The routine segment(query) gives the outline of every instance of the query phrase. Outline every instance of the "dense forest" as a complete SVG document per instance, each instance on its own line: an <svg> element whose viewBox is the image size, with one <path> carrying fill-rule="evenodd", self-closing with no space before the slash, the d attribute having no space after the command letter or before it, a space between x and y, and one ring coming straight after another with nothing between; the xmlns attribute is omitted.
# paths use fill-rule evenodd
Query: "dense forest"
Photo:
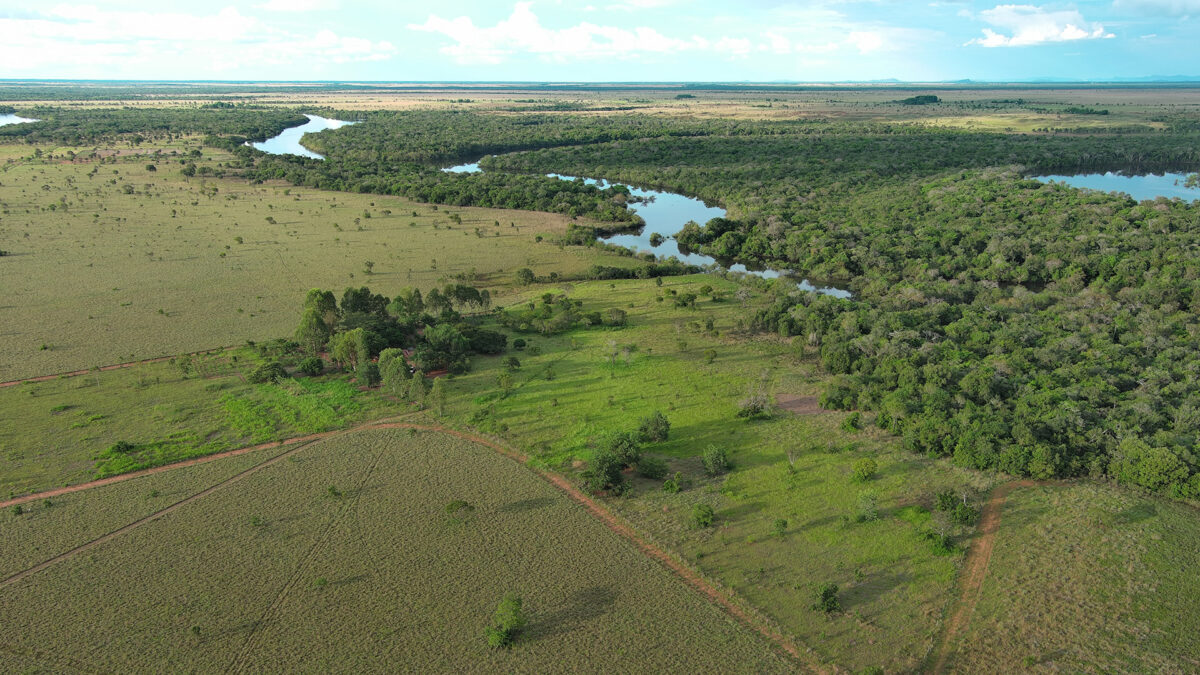
<svg viewBox="0 0 1200 675"><path fill-rule="evenodd" d="M0 140L22 139L30 143L54 143L68 145L96 144L117 139L130 140L157 138L169 135L205 134L226 136L226 143L240 144L246 140L260 140L279 134L282 130L307 122L307 117L293 110L275 108L210 106L187 108L106 108L84 109L36 106L20 110L21 115L39 120L32 123L0 126Z"/></svg>
<svg viewBox="0 0 1200 675"><path fill-rule="evenodd" d="M491 169L579 173L680 190L727 205L732 217L686 227L678 243L720 258L769 263L850 285L856 296L850 301L779 289L774 305L754 318L755 326L795 338L837 376L822 397L825 407L877 410L879 424L901 435L910 450L954 457L962 465L1037 477L1099 475L1188 498L1200 496L1200 379L1200 208L1178 201L1136 202L1124 196L1075 190L1025 178L1029 172L1186 169L1200 165L1200 137L1186 133L1124 134L1082 138L832 125L782 137L709 137L605 144L506 155L486 161Z"/></svg>

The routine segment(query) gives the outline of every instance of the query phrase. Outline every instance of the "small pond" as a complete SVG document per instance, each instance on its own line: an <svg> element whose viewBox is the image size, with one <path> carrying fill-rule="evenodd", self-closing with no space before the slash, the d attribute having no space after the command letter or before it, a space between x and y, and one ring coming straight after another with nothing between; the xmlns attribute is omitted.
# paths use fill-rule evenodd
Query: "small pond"
<svg viewBox="0 0 1200 675"><path fill-rule="evenodd" d="M313 133L329 129L336 129L353 124L354 122L331 119L305 114L309 121L302 125L286 129L278 135L261 142L246 143L257 149L270 154L290 154L319 159L325 158L321 155L305 148L300 142L305 133Z"/></svg>
<svg viewBox="0 0 1200 675"><path fill-rule="evenodd" d="M631 195L641 200L630 207L645 221L645 227L638 233L623 233L601 238L603 241L635 250L653 252L661 258L673 256L686 263L702 266L718 264L714 258L696 253L681 253L673 237L688 221L694 221L702 225L713 218L726 216L726 212L723 208L709 206L700 200L673 193L627 186ZM798 285L802 289L841 298L851 298L851 292L831 287L816 287L807 280L799 280ZM788 271L776 270L748 270L743 264L735 264L728 269L767 278L775 278L786 275ZM442 170L455 173L473 173L482 171L477 162L447 168ZM584 178L585 182L603 189L609 188L611 184L602 179ZM655 248L650 242L650 236L657 233L667 239ZM575 177L548 173L547 176L569 181L576 180Z"/></svg>
<svg viewBox="0 0 1200 675"><path fill-rule="evenodd" d="M1127 194L1137 201L1152 200L1160 196L1168 198L1179 198L1187 201L1200 199L1200 189L1185 187L1187 174L1181 173L1148 174L1144 175L1127 175L1120 173L1109 172L1088 174L1036 176L1036 180L1044 182L1060 182L1073 187L1108 192L1118 192Z"/></svg>

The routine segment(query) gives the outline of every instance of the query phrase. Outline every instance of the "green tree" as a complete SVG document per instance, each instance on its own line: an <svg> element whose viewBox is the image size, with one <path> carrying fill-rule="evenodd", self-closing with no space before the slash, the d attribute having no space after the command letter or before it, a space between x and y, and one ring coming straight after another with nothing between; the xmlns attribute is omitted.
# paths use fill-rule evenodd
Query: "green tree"
<svg viewBox="0 0 1200 675"><path fill-rule="evenodd" d="M516 283L519 285L530 285L536 280L536 276L532 270L528 268L520 268L515 274Z"/></svg>
<svg viewBox="0 0 1200 675"><path fill-rule="evenodd" d="M707 504L702 503L697 505L693 508L692 519L696 526L704 528L711 526L715 519L715 513L712 507Z"/></svg>
<svg viewBox="0 0 1200 675"><path fill-rule="evenodd" d="M664 415L659 411L655 411L649 416L643 419L640 424L638 432L641 442L646 443L653 443L668 441L670 427L670 423Z"/></svg>
<svg viewBox="0 0 1200 675"><path fill-rule="evenodd" d="M865 482L870 480L874 477L878 470L878 466L875 460L869 457L864 457L855 461L852 466L852 480L856 482Z"/></svg>
<svg viewBox="0 0 1200 675"><path fill-rule="evenodd" d="M300 323L295 332L295 340L307 354L315 356L323 348L330 338L330 329L323 319L319 310L313 306L305 309Z"/></svg>
<svg viewBox="0 0 1200 675"><path fill-rule="evenodd" d="M710 444L704 450L702 456L702 463L708 475L713 477L721 475L727 472L732 466L725 449L714 444Z"/></svg>
<svg viewBox="0 0 1200 675"><path fill-rule="evenodd" d="M494 648L506 648L511 646L519 636L520 632L527 622L521 597L513 593L508 593L503 597L494 613L491 625L485 629L485 635L488 645Z"/></svg>

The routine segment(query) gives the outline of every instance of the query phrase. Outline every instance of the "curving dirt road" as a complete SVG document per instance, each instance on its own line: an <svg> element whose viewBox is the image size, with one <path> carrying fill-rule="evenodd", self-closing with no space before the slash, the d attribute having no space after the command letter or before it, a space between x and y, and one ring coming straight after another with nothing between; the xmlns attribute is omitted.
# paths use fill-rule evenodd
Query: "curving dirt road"
<svg viewBox="0 0 1200 675"><path fill-rule="evenodd" d="M944 673L957 636L966 626L978 602L982 586L985 581L1001 518L1001 511L1009 493L1016 489L1038 485L1039 481L1027 480L1016 480L997 486L991 493L982 511L976 539L967 553L960 579L961 590L957 603L944 628L942 640L938 647L932 671L936 675Z"/></svg>

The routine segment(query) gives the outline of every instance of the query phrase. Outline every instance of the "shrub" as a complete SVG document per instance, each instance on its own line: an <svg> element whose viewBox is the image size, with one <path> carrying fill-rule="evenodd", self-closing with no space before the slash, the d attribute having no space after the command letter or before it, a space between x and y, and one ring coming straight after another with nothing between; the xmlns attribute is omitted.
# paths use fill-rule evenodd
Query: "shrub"
<svg viewBox="0 0 1200 675"><path fill-rule="evenodd" d="M519 285L530 285L536 280L536 276L532 270L528 268L522 268L516 271L515 276L516 283Z"/></svg>
<svg viewBox="0 0 1200 675"><path fill-rule="evenodd" d="M861 414L860 412L854 411L841 422L840 427L843 431L852 432L862 429Z"/></svg>
<svg viewBox="0 0 1200 675"><path fill-rule="evenodd" d="M979 516L979 511L965 503L959 502L951 513L951 519L956 523L962 525L971 525L975 523Z"/></svg>
<svg viewBox="0 0 1200 675"><path fill-rule="evenodd" d="M298 366L298 371L309 376L319 376L324 370L324 361L320 358L313 355L302 360Z"/></svg>
<svg viewBox="0 0 1200 675"><path fill-rule="evenodd" d="M780 518L775 520L773 524L773 532L776 537L782 537L786 532L789 522L785 519Z"/></svg>
<svg viewBox="0 0 1200 675"><path fill-rule="evenodd" d="M638 462L636 466L638 474L649 479L658 480L664 478L668 472L668 465L664 460L653 457L642 457Z"/></svg>
<svg viewBox="0 0 1200 675"><path fill-rule="evenodd" d="M945 491L937 494L935 498L935 506L938 511L949 511L953 509L957 503L957 500L953 491Z"/></svg>
<svg viewBox="0 0 1200 675"><path fill-rule="evenodd" d="M815 610L822 611L828 614L834 612L842 610L838 596L839 587L835 584L830 582L826 582L821 585L817 591L815 604L811 607Z"/></svg>
<svg viewBox="0 0 1200 675"><path fill-rule="evenodd" d="M662 488L663 491L669 494L673 494L678 493L681 489L681 474L677 472L664 481Z"/></svg>
<svg viewBox="0 0 1200 675"><path fill-rule="evenodd" d="M755 392L750 394L738 404L738 409L736 416L743 419L765 419L770 417L772 412L772 406L770 398L767 394L760 392Z"/></svg>
<svg viewBox="0 0 1200 675"><path fill-rule="evenodd" d="M497 648L505 648L510 647L519 635L527 620L523 610L523 602L521 597L509 592L501 600L493 616L492 624L485 629L485 636L490 647Z"/></svg>
<svg viewBox="0 0 1200 675"><path fill-rule="evenodd" d="M856 482L864 482L868 481L874 477L878 470L878 466L875 460L866 456L855 461L852 466L852 479Z"/></svg>
<svg viewBox="0 0 1200 675"><path fill-rule="evenodd" d="M624 492L627 486L622 470L625 465L621 456L608 449L602 448L593 455L588 467L583 474L584 481L587 488L594 492L607 490L614 494L620 494Z"/></svg>
<svg viewBox="0 0 1200 675"><path fill-rule="evenodd" d="M878 500L876 495L872 492L863 492L858 495L857 504L857 511L856 518L857 522L868 522L878 520L879 516L878 511Z"/></svg>
<svg viewBox="0 0 1200 675"><path fill-rule="evenodd" d="M670 427L670 423L664 415L660 411L656 411L649 416L643 419L639 426L639 436L641 441L645 443L662 442L668 440Z"/></svg>
<svg viewBox="0 0 1200 675"><path fill-rule="evenodd" d="M692 515L693 521L698 527L707 527L711 526L715 518L715 513L711 506L704 504L697 504L693 509Z"/></svg>
<svg viewBox="0 0 1200 675"><path fill-rule="evenodd" d="M11 510L14 516L21 516L24 512L23 506L21 504L17 504L12 506Z"/></svg>
<svg viewBox="0 0 1200 675"><path fill-rule="evenodd" d="M284 367L277 361L269 361L260 365L252 372L248 378L248 382L258 384L271 382L275 382L287 378L287 373Z"/></svg>
<svg viewBox="0 0 1200 675"><path fill-rule="evenodd" d="M633 466L639 463L641 456L640 442L638 434L631 432L620 432L611 434L604 438L601 443L601 448L616 455L622 463L622 467Z"/></svg>
<svg viewBox="0 0 1200 675"><path fill-rule="evenodd" d="M732 466L729 460L725 449L711 444L704 451L702 457L702 463L708 475L714 477L725 473L730 470Z"/></svg>
<svg viewBox="0 0 1200 675"><path fill-rule="evenodd" d="M518 350L523 350L526 346L526 341L522 338L517 338L513 340L513 347Z"/></svg>

